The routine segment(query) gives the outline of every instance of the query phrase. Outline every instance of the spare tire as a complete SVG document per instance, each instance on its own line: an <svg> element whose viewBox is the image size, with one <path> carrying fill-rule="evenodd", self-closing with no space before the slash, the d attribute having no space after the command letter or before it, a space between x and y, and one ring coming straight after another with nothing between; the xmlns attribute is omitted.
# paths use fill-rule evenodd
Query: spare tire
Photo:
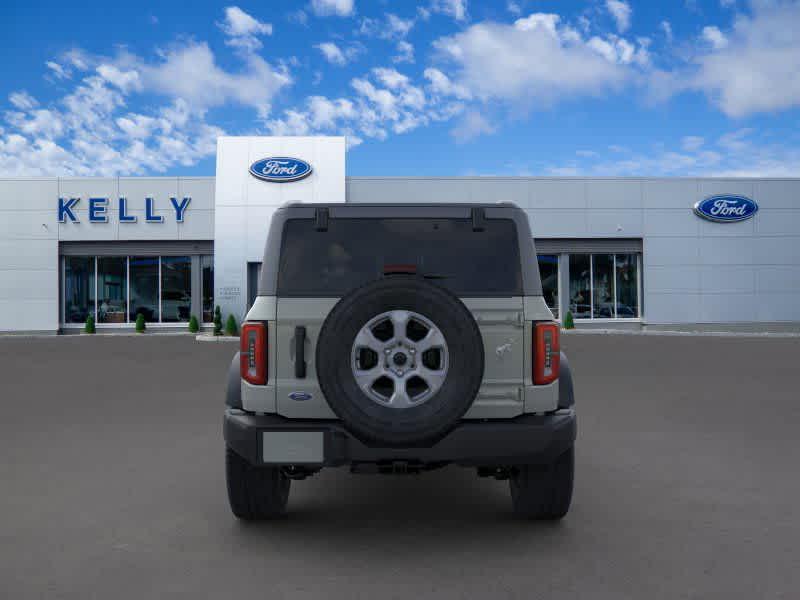
<svg viewBox="0 0 800 600"><path fill-rule="evenodd" d="M349 293L336 304L323 324L316 347L316 370L320 387L328 403L347 429L360 440L372 446L395 447L428 445L440 439L454 427L474 401L483 378L484 354L480 331L471 313L458 298L445 289L416 277L394 276L370 283Z"/></svg>

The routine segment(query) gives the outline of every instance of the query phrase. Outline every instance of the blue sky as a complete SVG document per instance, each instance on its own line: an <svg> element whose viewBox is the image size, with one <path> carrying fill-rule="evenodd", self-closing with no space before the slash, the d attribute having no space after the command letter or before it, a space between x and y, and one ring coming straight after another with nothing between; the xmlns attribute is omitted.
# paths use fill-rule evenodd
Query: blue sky
<svg viewBox="0 0 800 600"><path fill-rule="evenodd" d="M303 2L240 2L226 6L206 3L4 2L0 8L0 175L213 175L217 135L347 135L349 175L626 175L800 176L800 2L772 0L677 0L672 2L477 0L372 1L360 0L307 0Z"/></svg>

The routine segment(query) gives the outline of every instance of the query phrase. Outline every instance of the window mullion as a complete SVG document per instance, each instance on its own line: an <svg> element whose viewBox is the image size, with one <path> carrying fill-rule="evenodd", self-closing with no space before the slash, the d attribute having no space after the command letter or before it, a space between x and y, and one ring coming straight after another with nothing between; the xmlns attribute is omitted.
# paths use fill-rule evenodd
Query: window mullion
<svg viewBox="0 0 800 600"><path fill-rule="evenodd" d="M637 253L636 258L637 294L637 317L641 319L642 317L641 307L642 305L642 286L641 271L642 255Z"/></svg>
<svg viewBox="0 0 800 600"><path fill-rule="evenodd" d="M617 275L616 258L616 254L612 254L612 266L613 288L613 293L612 298L614 319L618 319L617 304Z"/></svg>
<svg viewBox="0 0 800 600"><path fill-rule="evenodd" d="M96 255L94 258L94 320L96 324L98 321L98 316L97 312L98 308L98 258Z"/></svg>
<svg viewBox="0 0 800 600"><path fill-rule="evenodd" d="M128 255L126 258L126 309L125 322L128 323L130 322L130 258Z"/></svg>
<svg viewBox="0 0 800 600"><path fill-rule="evenodd" d="M160 255L158 258L158 311L159 315L158 322L161 323L162 321L162 258Z"/></svg>
<svg viewBox="0 0 800 600"><path fill-rule="evenodd" d="M593 255L589 253L589 287L588 285L589 293L589 301L590 307L589 318L590 320L594 318L593 307Z"/></svg>

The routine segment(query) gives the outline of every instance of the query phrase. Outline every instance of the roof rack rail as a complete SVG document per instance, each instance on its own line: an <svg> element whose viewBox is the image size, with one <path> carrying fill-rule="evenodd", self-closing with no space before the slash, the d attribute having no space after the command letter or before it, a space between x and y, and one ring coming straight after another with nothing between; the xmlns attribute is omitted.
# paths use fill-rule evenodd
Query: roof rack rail
<svg viewBox="0 0 800 600"><path fill-rule="evenodd" d="M484 231L486 227L485 210L481 207L473 207L471 210L472 225L473 231Z"/></svg>
<svg viewBox="0 0 800 600"><path fill-rule="evenodd" d="M324 232L328 230L329 212L328 207L317 207L315 210L315 227L316 231Z"/></svg>

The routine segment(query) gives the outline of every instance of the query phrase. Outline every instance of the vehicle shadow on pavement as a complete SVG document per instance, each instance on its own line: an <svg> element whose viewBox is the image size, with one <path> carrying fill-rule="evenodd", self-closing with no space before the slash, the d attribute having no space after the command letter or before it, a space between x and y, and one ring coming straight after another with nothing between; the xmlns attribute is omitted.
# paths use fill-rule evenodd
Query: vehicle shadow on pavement
<svg viewBox="0 0 800 600"><path fill-rule="evenodd" d="M354 552L362 555L367 548L378 552L424 554L453 553L456 548L466 550L474 544L502 544L504 540L528 538L529 542L540 541L544 553L555 537L563 537L569 530L568 519L555 523L518 520L512 513L507 481L478 478L473 469L448 467L437 471L415 475L386 475L374 476L352 475L345 469L331 469L307 481L294 482L287 515L281 520L252 523L239 522L232 529L232 534L241 541L258 548L263 541L265 549L275 544L304 545L319 552Z"/></svg>

